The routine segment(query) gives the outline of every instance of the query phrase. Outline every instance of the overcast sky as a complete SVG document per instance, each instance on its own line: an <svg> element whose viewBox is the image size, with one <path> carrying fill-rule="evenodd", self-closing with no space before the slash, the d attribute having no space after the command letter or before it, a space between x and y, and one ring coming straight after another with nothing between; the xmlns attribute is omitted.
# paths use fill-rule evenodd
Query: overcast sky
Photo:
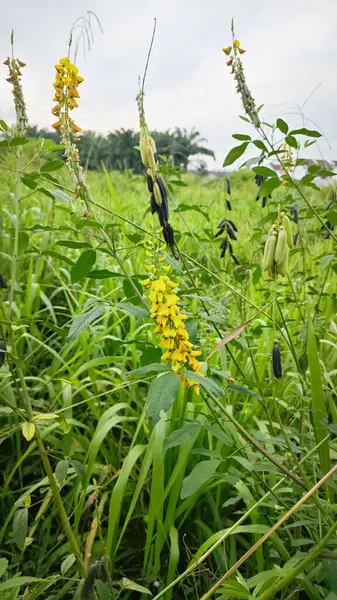
<svg viewBox="0 0 337 600"><path fill-rule="evenodd" d="M231 133L246 132L249 127L237 117L243 110L221 48L231 42L230 21L235 18L237 37L248 52L243 56L247 80L258 105L265 104L262 114L266 121L281 116L295 126L302 124L298 109L319 86L304 108L307 125L313 127L310 118L328 138L320 144L324 157L337 159L337 84L336 69L337 47L337 0L234 0L97 0L89 2L82 0L0 0L0 54L4 59L10 52L10 32L15 30L15 55L28 64L24 70L23 85L30 123L48 127L54 121L51 112L53 92L54 64L67 53L68 33L74 20L93 9L103 23L104 35L94 23L95 44L85 58L80 50L77 62L81 74L85 79L80 88L81 97L75 120L82 128L96 130L103 133L119 128L138 128L136 101L138 75L143 71L153 24L153 17L157 17L157 32L147 79L145 106L148 124L151 129L166 129L176 127L197 128L216 154L216 161L208 164L220 167L226 153L235 142L231 138ZM0 116L11 122L13 118L12 103L5 65L0 65ZM309 156L319 158L319 152L314 148Z"/></svg>

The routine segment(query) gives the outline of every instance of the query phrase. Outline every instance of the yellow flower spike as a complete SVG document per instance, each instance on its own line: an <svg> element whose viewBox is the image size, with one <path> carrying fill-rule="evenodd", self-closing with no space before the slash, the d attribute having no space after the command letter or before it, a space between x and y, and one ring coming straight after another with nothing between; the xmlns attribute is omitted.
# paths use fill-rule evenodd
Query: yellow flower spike
<svg viewBox="0 0 337 600"><path fill-rule="evenodd" d="M62 65L67 65L71 62L70 61L69 57L63 57L65 58L61 58L59 62Z"/></svg>
<svg viewBox="0 0 337 600"><path fill-rule="evenodd" d="M234 40L234 43L233 44L235 48L240 48L240 41L238 40Z"/></svg>
<svg viewBox="0 0 337 600"><path fill-rule="evenodd" d="M150 272L154 270L154 265L145 265L145 268L147 272Z"/></svg>

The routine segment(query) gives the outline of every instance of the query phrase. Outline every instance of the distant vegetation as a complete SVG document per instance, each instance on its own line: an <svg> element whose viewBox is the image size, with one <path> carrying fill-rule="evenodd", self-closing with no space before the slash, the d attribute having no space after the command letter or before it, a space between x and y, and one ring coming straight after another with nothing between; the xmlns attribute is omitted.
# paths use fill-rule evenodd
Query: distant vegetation
<svg viewBox="0 0 337 600"><path fill-rule="evenodd" d="M139 132L123 128L109 133L105 136L94 131L85 131L79 140L78 146L83 164L87 170L102 170L102 163L109 169L122 171L131 169L137 174L143 172L140 154L137 148L139 144ZM209 156L215 159L214 152L203 145L206 141L195 127L190 131L176 127L173 131L154 131L153 136L156 142L158 154L168 156L171 160L172 165L179 166L186 170L191 159L197 155ZM28 137L42 137L46 139L52 139L57 142L59 141L59 132L45 129L40 129L36 126L29 126L27 130Z"/></svg>

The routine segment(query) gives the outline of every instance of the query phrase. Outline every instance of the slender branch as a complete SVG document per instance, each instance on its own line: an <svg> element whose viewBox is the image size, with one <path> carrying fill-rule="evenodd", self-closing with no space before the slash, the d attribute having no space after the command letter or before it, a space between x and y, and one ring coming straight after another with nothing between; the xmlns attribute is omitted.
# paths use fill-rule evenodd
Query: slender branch
<svg viewBox="0 0 337 600"><path fill-rule="evenodd" d="M201 600L206 600L212 596L225 580L237 570L264 542L290 517L308 500L310 499L327 480L337 472L337 464L327 473L297 502L258 540L217 582L207 593L202 596ZM337 529L337 522L335 522L327 534L313 552L292 571L290 575L286 576L283 580L268 590L259 597L259 600L265 600L272 597L299 573L312 560L318 555L332 537Z"/></svg>

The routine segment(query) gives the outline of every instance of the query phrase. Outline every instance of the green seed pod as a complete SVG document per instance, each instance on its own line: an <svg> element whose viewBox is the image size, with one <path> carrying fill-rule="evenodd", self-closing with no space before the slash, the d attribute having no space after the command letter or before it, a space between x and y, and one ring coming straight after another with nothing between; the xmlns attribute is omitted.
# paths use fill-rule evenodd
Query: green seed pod
<svg viewBox="0 0 337 600"><path fill-rule="evenodd" d="M141 134L140 145L140 150L141 158L142 162L145 167L149 167L147 153L147 145L144 137Z"/></svg>
<svg viewBox="0 0 337 600"><path fill-rule="evenodd" d="M151 135L150 140L151 147L155 156L157 153L156 145L154 140Z"/></svg>
<svg viewBox="0 0 337 600"><path fill-rule="evenodd" d="M278 233L276 246L275 251L274 259L277 265L281 264L284 260L288 246L287 245L287 236L286 231L282 228L281 228Z"/></svg>
<svg viewBox="0 0 337 600"><path fill-rule="evenodd" d="M281 275L282 276L286 276L288 272L288 259L289 253L288 246L286 246L286 250L285 254L284 259L281 263L277 265L277 273Z"/></svg>
<svg viewBox="0 0 337 600"><path fill-rule="evenodd" d="M274 343L273 349L272 352L272 367L274 376L279 380L282 376L282 369L281 354L280 349L277 343Z"/></svg>
<svg viewBox="0 0 337 600"><path fill-rule="evenodd" d="M262 268L263 270L267 270L272 268L274 264L274 256L277 238L275 234L274 234L267 238L267 240L265 246L263 259L262 264Z"/></svg>
<svg viewBox="0 0 337 600"><path fill-rule="evenodd" d="M146 150L147 164L145 165L154 171L156 170L156 162L154 152L151 144L149 143L151 142L147 142L146 146Z"/></svg>
<svg viewBox="0 0 337 600"><path fill-rule="evenodd" d="M162 205L162 198L159 186L157 182L158 181L154 181L153 186L153 192L155 200L157 205L160 206Z"/></svg>
<svg viewBox="0 0 337 600"><path fill-rule="evenodd" d="M268 237L274 234L275 232L276 234L276 228L274 224L270 227L270 229L268 233Z"/></svg>
<svg viewBox="0 0 337 600"><path fill-rule="evenodd" d="M293 237L292 232L291 223L289 219L285 214L282 218L282 224L287 235L287 240L288 246L289 248L293 248Z"/></svg>
<svg viewBox="0 0 337 600"><path fill-rule="evenodd" d="M6 345L4 341L2 340L0 340L0 367L2 367L5 361L6 353Z"/></svg>

